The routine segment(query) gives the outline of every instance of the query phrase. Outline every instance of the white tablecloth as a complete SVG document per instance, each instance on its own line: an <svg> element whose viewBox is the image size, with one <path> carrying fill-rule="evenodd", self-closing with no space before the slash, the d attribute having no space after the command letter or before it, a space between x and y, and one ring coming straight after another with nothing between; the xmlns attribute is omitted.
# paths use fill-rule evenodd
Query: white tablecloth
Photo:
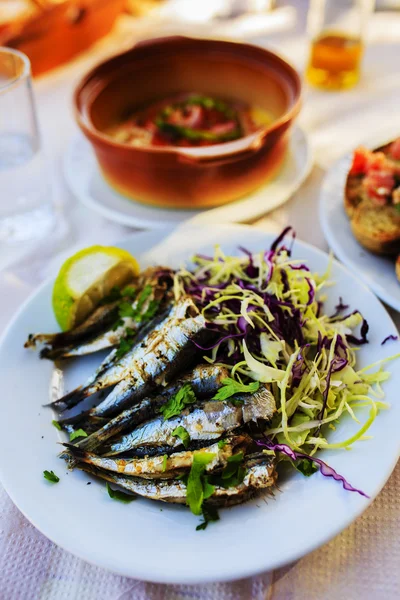
<svg viewBox="0 0 400 600"><path fill-rule="evenodd" d="M195 598L201 600L335 600L345 596L348 600L397 599L400 595L400 469L399 465L379 497L361 518L330 543L294 564L263 576L230 584L218 584L199 587L148 584L114 575L85 563L55 546L31 526L16 508L0 485L0 600L72 599L95 600L179 600ZM377 133L394 137L400 134L400 15L378 14L372 21L371 37L364 61L364 77L356 88L344 93L324 93L306 88L300 122L309 134L315 151L316 164L308 180L289 202L260 221L257 226L278 228L289 223L295 227L299 237L327 250L318 220L318 194L324 172L336 157ZM71 92L80 75L101 58L131 41L132 35L125 20L113 34L84 56L35 83L40 123L48 155L56 201L63 209L68 227L59 240L45 242L30 254L0 271L0 332L5 328L15 310L44 277L54 272L72 247L114 242L133 230L109 222L83 207L68 193L61 172L62 155L75 129L71 109ZM305 1L300 1L300 17L295 31L281 32L255 41L278 48L302 71L306 60L307 44L303 31ZM0 268L11 258L4 253L0 258ZM400 319L393 314L398 325Z"/></svg>

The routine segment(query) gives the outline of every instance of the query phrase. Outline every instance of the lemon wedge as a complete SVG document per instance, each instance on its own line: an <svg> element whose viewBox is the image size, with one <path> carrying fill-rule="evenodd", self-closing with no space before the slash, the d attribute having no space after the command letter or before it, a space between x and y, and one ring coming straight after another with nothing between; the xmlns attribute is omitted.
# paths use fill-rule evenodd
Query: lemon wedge
<svg viewBox="0 0 400 600"><path fill-rule="evenodd" d="M78 325L93 311L102 299L106 297L114 286L124 286L135 276L139 274L139 266L135 258L128 252L119 248L96 245L89 247L78 252L66 260L62 266L56 279L53 290L52 302L54 313L58 323L63 331L69 330Z"/></svg>

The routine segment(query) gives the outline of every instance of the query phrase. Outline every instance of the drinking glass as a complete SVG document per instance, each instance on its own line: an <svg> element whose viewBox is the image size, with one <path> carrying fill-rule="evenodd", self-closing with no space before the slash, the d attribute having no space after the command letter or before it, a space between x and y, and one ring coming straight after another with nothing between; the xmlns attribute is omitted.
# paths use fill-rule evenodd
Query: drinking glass
<svg viewBox="0 0 400 600"><path fill-rule="evenodd" d="M374 7L374 0L310 0L307 27L311 40L310 56L306 74L307 79L311 84L324 89L343 89L351 87L359 81L361 60L363 53L367 21Z"/></svg>
<svg viewBox="0 0 400 600"><path fill-rule="evenodd" d="M55 214L52 201L48 175L41 145L31 81L31 72L29 59L21 52L0 46L0 224L0 242L16 242L43 238L51 229L55 222Z"/></svg>

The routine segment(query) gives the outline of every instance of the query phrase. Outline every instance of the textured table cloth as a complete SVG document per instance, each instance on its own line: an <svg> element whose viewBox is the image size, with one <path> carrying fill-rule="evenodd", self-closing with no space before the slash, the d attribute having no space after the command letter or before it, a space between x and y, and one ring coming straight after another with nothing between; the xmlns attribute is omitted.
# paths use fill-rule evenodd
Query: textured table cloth
<svg viewBox="0 0 400 600"><path fill-rule="evenodd" d="M146 583L118 576L88 564L57 547L38 532L21 514L0 486L0 600L118 600L336 600L341 597L350 600L394 600L400 597L400 465L398 465L388 483L370 508L352 525L328 544L292 565L258 577L233 583L198 586L169 586ZM318 221L318 193L325 171L333 160L359 143L380 132L395 136L400 134L400 15L379 14L374 17L370 43L364 62L365 75L358 87L346 93L330 94L306 89L300 122L309 134L315 151L316 164L308 180L289 202L260 221L255 226L278 229L289 223L295 227L299 237L323 249L327 249ZM125 22L117 32L85 56L36 83L39 118L49 157L57 204L64 208L65 222L58 238L34 249L28 258L19 256L17 261L0 271L0 332L4 329L15 310L44 277L54 272L72 249L99 242L107 245L133 231L106 221L78 204L67 191L62 175L61 158L75 128L70 109L71 92L79 76L96 61L130 41L131 35ZM299 19L296 31L271 35L257 42L277 48L303 70L308 46L302 30L304 19ZM0 268L16 256L1 254ZM300 17L304 16L305 2L296 2L300 7ZM312 518L304 506L305 518ZM400 318L392 313L398 325ZM273 544L273 540L265 540L265 544Z"/></svg>

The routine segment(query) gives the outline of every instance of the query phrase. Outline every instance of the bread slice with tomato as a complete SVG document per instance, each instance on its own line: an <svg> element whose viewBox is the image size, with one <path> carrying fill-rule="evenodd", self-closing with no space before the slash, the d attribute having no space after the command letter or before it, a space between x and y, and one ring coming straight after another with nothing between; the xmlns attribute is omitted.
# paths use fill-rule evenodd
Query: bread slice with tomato
<svg viewBox="0 0 400 600"><path fill-rule="evenodd" d="M351 167L345 185L344 204L347 215L349 216L353 233L360 244L372 252L379 254L395 255L400 253L400 137L393 142L387 144L373 151L360 147L355 150Z"/></svg>
<svg viewBox="0 0 400 600"><path fill-rule="evenodd" d="M396 274L397 278L399 281L400 283L400 255L398 255L396 260L395 267Z"/></svg>

